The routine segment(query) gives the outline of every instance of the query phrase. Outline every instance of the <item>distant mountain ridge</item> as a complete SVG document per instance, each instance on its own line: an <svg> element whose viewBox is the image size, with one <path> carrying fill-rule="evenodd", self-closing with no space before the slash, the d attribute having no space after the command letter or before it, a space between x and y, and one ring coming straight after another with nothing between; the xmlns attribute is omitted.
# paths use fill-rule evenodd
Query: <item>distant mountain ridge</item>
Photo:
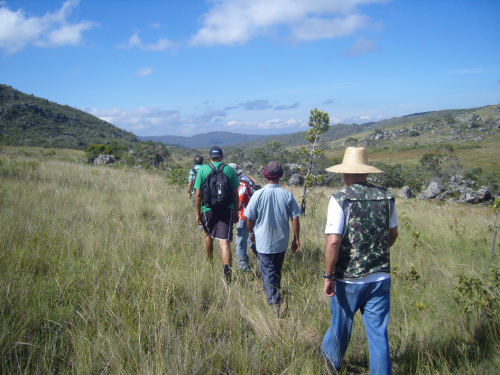
<svg viewBox="0 0 500 375"><path fill-rule="evenodd" d="M154 142L160 142L167 145L185 148L209 148L215 145L222 147L223 146L229 146L238 143L253 141L254 140L269 137L264 135L252 135L221 131L208 132L210 133L199 134L187 137L166 135L162 136L137 136L141 140L146 141L150 140Z"/></svg>
<svg viewBox="0 0 500 375"><path fill-rule="evenodd" d="M86 112L65 105L61 105L45 99L23 93L9 86L0 84L0 144L4 145L50 147L61 147L73 149L84 149L93 144L102 144L114 141L133 144L139 142L139 138L132 133L121 129Z"/></svg>

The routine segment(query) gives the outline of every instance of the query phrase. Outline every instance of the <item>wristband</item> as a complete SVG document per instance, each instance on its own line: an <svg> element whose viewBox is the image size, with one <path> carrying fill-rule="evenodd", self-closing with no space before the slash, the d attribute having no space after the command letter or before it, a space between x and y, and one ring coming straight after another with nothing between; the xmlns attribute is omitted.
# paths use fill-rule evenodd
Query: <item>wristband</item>
<svg viewBox="0 0 500 375"><path fill-rule="evenodd" d="M249 233L249 236L254 236L254 235L253 231L252 233Z"/></svg>
<svg viewBox="0 0 500 375"><path fill-rule="evenodd" d="M333 274L328 276L323 272L323 278L328 279L333 279Z"/></svg>

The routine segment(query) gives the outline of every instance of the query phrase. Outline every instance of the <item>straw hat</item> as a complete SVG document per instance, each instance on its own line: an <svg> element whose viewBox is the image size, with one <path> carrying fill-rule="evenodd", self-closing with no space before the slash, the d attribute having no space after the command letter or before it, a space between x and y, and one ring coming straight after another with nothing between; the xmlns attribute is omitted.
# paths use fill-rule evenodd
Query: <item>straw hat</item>
<svg viewBox="0 0 500 375"><path fill-rule="evenodd" d="M331 167L326 169L327 171L337 173L359 174L374 173L382 173L384 172L372 166L368 165L368 159L366 149L362 147L348 147L345 151L344 157L342 163Z"/></svg>

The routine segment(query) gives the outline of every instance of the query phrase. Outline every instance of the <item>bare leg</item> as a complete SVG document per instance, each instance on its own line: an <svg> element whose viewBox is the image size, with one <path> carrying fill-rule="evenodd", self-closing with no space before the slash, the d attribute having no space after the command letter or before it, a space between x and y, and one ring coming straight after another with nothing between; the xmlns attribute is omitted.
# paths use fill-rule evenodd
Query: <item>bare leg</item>
<svg viewBox="0 0 500 375"><path fill-rule="evenodd" d="M230 266L232 262L232 256L230 246L230 242L225 240L220 240L220 246L222 255L222 259L223 265L229 264Z"/></svg>
<svg viewBox="0 0 500 375"><path fill-rule="evenodd" d="M206 252L207 257L211 260L213 257L213 238L208 235L205 235L205 239L204 241Z"/></svg>

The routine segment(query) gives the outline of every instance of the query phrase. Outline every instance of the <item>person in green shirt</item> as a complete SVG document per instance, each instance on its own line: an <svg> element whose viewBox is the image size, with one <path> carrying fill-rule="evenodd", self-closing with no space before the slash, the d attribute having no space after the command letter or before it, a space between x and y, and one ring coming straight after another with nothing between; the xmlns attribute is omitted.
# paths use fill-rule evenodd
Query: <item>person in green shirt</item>
<svg viewBox="0 0 500 375"><path fill-rule="evenodd" d="M205 234L205 238L204 242L207 256L212 260L213 254L213 238L219 239L220 246L222 254L222 259L225 277L227 282L231 282L232 272L231 266L232 256L230 246L233 237L232 228L234 222L238 223L238 211L234 209L237 208L239 203L238 191L239 183L237 176L233 168L226 164L222 171L228 178L229 185L232 190L232 195L233 201L228 207L216 209L211 209L204 204L203 199L203 186L208 176L212 170L209 164L200 167L198 171L195 183L195 205L197 217L197 224L204 227ZM219 147L215 146L210 149L209 154L210 161L214 168L218 168L223 160L223 152Z"/></svg>

